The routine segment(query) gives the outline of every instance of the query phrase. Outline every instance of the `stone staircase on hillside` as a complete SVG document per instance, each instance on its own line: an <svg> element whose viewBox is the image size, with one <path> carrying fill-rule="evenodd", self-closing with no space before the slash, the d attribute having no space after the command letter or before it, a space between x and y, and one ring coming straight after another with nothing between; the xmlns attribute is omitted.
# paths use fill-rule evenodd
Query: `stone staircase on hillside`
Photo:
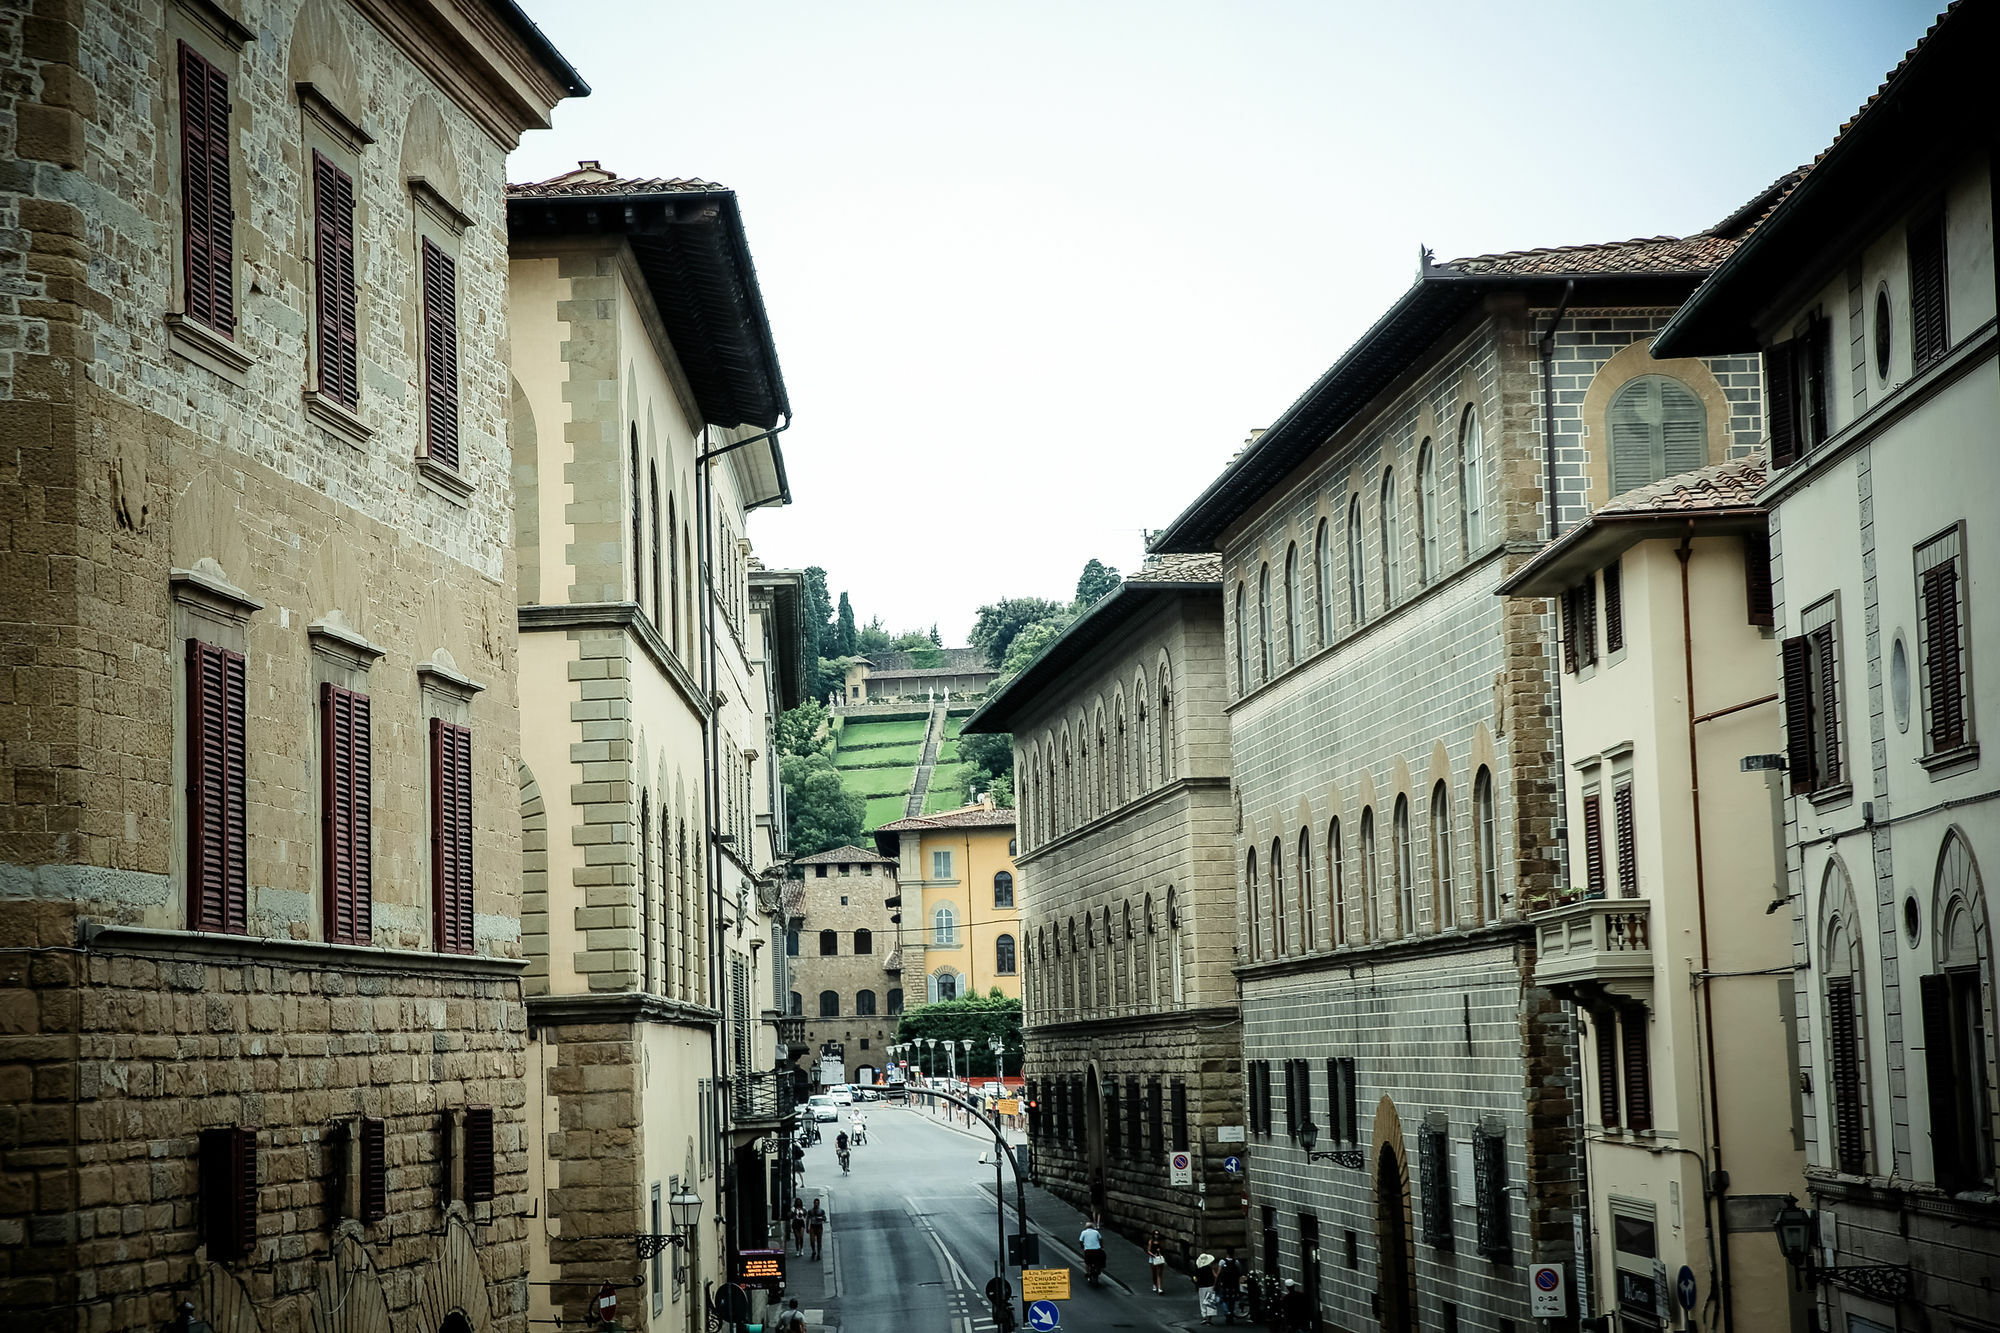
<svg viewBox="0 0 2000 1333"><path fill-rule="evenodd" d="M906 804L905 817L914 817L922 814L943 739L947 712L945 704L937 703L931 706L924 746L913 784L912 791Z"/></svg>

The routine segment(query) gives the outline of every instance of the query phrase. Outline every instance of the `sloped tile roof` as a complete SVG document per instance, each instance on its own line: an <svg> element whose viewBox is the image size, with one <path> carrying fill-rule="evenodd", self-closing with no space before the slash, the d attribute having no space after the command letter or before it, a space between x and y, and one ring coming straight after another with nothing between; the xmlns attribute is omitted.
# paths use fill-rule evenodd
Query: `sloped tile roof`
<svg viewBox="0 0 2000 1333"><path fill-rule="evenodd" d="M1141 568L1124 581L1131 583L1215 583L1219 588L1222 578L1221 555L1212 553L1162 553L1148 556Z"/></svg>
<svg viewBox="0 0 2000 1333"><path fill-rule="evenodd" d="M850 844L837 848L793 859L792 865L797 866L809 866L823 864L850 864L869 863L895 865L895 859Z"/></svg>
<svg viewBox="0 0 2000 1333"><path fill-rule="evenodd" d="M875 830L876 834L963 827L1009 827L1016 824L1016 813L1013 809L997 808L971 807L961 810L901 819L881 825Z"/></svg>
<svg viewBox="0 0 2000 1333"><path fill-rule="evenodd" d="M511 183L505 188L509 198L559 198L604 195L633 195L722 192L729 187L697 178L655 178L621 177L604 169L595 161L583 161L576 169L538 182Z"/></svg>
<svg viewBox="0 0 2000 1333"><path fill-rule="evenodd" d="M1551 277L1593 274L1653 274L1704 273L1714 268L1734 248L1735 240L1706 232L1687 237L1659 236L1604 243L1543 248L1464 257L1437 267L1466 276L1495 277L1520 276Z"/></svg>
<svg viewBox="0 0 2000 1333"><path fill-rule="evenodd" d="M1760 451L1628 491L1600 508L1596 515L1608 517L1655 513L1685 513L1758 507L1758 493L1766 478L1765 457Z"/></svg>

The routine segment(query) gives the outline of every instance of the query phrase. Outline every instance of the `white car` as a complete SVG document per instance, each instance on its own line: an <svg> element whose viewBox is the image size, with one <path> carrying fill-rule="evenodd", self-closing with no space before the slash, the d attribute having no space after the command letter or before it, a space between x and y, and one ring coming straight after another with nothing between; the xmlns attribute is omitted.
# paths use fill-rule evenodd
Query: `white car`
<svg viewBox="0 0 2000 1333"><path fill-rule="evenodd" d="M808 1100L807 1105L812 1114L813 1120L817 1123L833 1122L839 1120L839 1108L832 1095L812 1095Z"/></svg>
<svg viewBox="0 0 2000 1333"><path fill-rule="evenodd" d="M843 1085L832 1090L829 1095L836 1106L848 1106L853 1104L853 1094Z"/></svg>

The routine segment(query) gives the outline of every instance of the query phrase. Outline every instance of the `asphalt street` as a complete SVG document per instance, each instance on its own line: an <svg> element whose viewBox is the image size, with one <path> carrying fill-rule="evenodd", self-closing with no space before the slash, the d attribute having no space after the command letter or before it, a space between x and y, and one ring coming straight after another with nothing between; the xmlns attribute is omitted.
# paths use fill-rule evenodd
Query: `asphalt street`
<svg viewBox="0 0 2000 1333"><path fill-rule="evenodd" d="M823 1262L793 1256L791 1288L814 1325L854 1333L909 1329L929 1333L994 1333L984 1291L995 1272L997 1238L990 1146L897 1106L867 1106L869 1143L853 1151L851 1175L841 1176L833 1147L836 1125L823 1125L824 1142L808 1151L802 1195L808 1207L815 1195L823 1199L831 1217ZM1095 1289L1085 1284L1074 1234L1055 1234L1030 1218L1033 1229L1043 1234L1042 1267L1071 1267L1072 1299L1060 1303L1060 1329L1077 1333L1180 1330L1196 1323L1193 1296L1184 1278L1170 1279L1169 1294L1161 1297L1110 1279ZM1008 1273L1016 1288L1015 1313L1027 1329L1018 1295L1018 1273ZM1009 1172L1006 1191L1011 1205L1014 1186Z"/></svg>

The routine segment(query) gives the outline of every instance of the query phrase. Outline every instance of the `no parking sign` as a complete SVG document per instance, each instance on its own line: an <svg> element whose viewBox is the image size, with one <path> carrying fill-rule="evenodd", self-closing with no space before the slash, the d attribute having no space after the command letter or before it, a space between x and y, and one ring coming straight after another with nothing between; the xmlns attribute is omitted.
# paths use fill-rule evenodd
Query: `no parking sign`
<svg viewBox="0 0 2000 1333"><path fill-rule="evenodd" d="M1170 1158L1170 1184L1176 1186L1184 1186L1192 1184L1192 1166L1191 1155L1187 1152L1173 1152Z"/></svg>
<svg viewBox="0 0 2000 1333"><path fill-rule="evenodd" d="M1561 1318L1567 1313L1564 1289L1564 1267L1559 1264L1537 1264L1530 1269L1530 1285L1531 1315L1537 1318Z"/></svg>

